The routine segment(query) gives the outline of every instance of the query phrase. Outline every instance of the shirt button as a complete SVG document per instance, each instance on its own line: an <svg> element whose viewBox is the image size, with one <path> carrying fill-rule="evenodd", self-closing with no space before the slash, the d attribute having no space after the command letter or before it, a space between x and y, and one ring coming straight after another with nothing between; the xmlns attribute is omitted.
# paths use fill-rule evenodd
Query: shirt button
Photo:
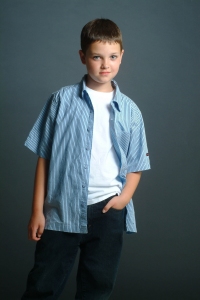
<svg viewBox="0 0 200 300"><path fill-rule="evenodd" d="M82 188L85 188L85 185L82 185Z"/></svg>
<svg viewBox="0 0 200 300"><path fill-rule="evenodd" d="M87 132L89 132L89 128L87 128Z"/></svg>

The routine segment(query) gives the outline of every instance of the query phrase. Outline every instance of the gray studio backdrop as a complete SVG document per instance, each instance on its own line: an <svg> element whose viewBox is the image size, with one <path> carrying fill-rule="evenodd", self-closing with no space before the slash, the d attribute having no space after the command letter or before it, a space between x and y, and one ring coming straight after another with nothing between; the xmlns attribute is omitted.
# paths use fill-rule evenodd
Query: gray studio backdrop
<svg viewBox="0 0 200 300"><path fill-rule="evenodd" d="M199 270L200 264L199 219L199 165L200 139L199 128L200 90L199 85L200 55L200 1L178 0L123 0L118 1L74 0L18 0L14 1L1 0L1 140L1 218L1 300L18 300L24 291L27 273L32 266L35 243L27 241L27 224L30 214L34 172L36 157L22 145L37 116L50 94L63 86L79 82L85 72L85 68L81 65L78 55L80 30L89 20L99 17L110 18L118 24L123 33L125 53L120 71L116 79L122 92L132 98L142 111L145 123L152 169L143 173L140 185L134 197L137 221L138 233L124 236L124 248L115 290L111 300L151 300L184 300L200 299ZM60 299L74 299L76 263L71 276Z"/></svg>

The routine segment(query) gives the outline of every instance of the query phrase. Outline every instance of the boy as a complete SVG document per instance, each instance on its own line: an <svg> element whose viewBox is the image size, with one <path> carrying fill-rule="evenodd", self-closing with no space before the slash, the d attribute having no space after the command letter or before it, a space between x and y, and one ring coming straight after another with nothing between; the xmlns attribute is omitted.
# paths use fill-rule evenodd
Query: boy
<svg viewBox="0 0 200 300"><path fill-rule="evenodd" d="M27 288L22 299L58 299L72 268L78 250L80 247L80 257L77 276L77 290L75 299L85 299L89 300L108 299L112 291L116 277L122 245L123 230L130 232L136 231L133 204L130 200L135 191L140 179L142 171L150 168L144 128L142 117L138 108L129 98L122 94L113 78L117 75L124 52L121 33L116 24L107 19L97 19L90 22L83 27L81 34L81 49L79 53L82 63L86 65L87 73L79 84L65 87L53 94L47 102L28 137L25 145L39 156L36 170L32 212L28 229L29 239L37 241L35 256L35 264L28 277Z"/></svg>

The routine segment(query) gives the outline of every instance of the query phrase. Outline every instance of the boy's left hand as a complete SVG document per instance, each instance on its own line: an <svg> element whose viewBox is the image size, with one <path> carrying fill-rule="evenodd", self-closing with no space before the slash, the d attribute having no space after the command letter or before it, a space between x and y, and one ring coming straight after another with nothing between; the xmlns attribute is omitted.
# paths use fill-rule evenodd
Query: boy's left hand
<svg viewBox="0 0 200 300"><path fill-rule="evenodd" d="M121 210L125 207L128 202L126 201L125 203L124 199L121 198L120 195L118 196L116 196L111 199L103 209L102 212L105 213L111 208L113 208L117 210Z"/></svg>
<svg viewBox="0 0 200 300"><path fill-rule="evenodd" d="M131 172L133 173L128 173L126 176L126 183L123 189L121 194L112 198L103 209L102 212L105 213L111 208L118 210L121 210L128 204L132 197L136 189L139 182L141 176L141 172Z"/></svg>

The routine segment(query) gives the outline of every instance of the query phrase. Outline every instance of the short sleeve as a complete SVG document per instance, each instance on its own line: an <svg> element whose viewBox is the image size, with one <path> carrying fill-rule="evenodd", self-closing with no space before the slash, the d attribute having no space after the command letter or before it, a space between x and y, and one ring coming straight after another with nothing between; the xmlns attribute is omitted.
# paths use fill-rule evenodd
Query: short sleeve
<svg viewBox="0 0 200 300"><path fill-rule="evenodd" d="M39 156L46 159L50 159L54 132L59 103L58 99L56 94L52 94L51 96L46 103L41 112L28 136L28 137L25 142L25 146L35 153Z"/></svg>
<svg viewBox="0 0 200 300"><path fill-rule="evenodd" d="M144 124L141 112L139 110L135 112L134 112L132 117L132 121L131 134L129 147L127 155L127 173L133 172L137 172L150 169L150 163L148 150L147 145L145 130Z"/></svg>

